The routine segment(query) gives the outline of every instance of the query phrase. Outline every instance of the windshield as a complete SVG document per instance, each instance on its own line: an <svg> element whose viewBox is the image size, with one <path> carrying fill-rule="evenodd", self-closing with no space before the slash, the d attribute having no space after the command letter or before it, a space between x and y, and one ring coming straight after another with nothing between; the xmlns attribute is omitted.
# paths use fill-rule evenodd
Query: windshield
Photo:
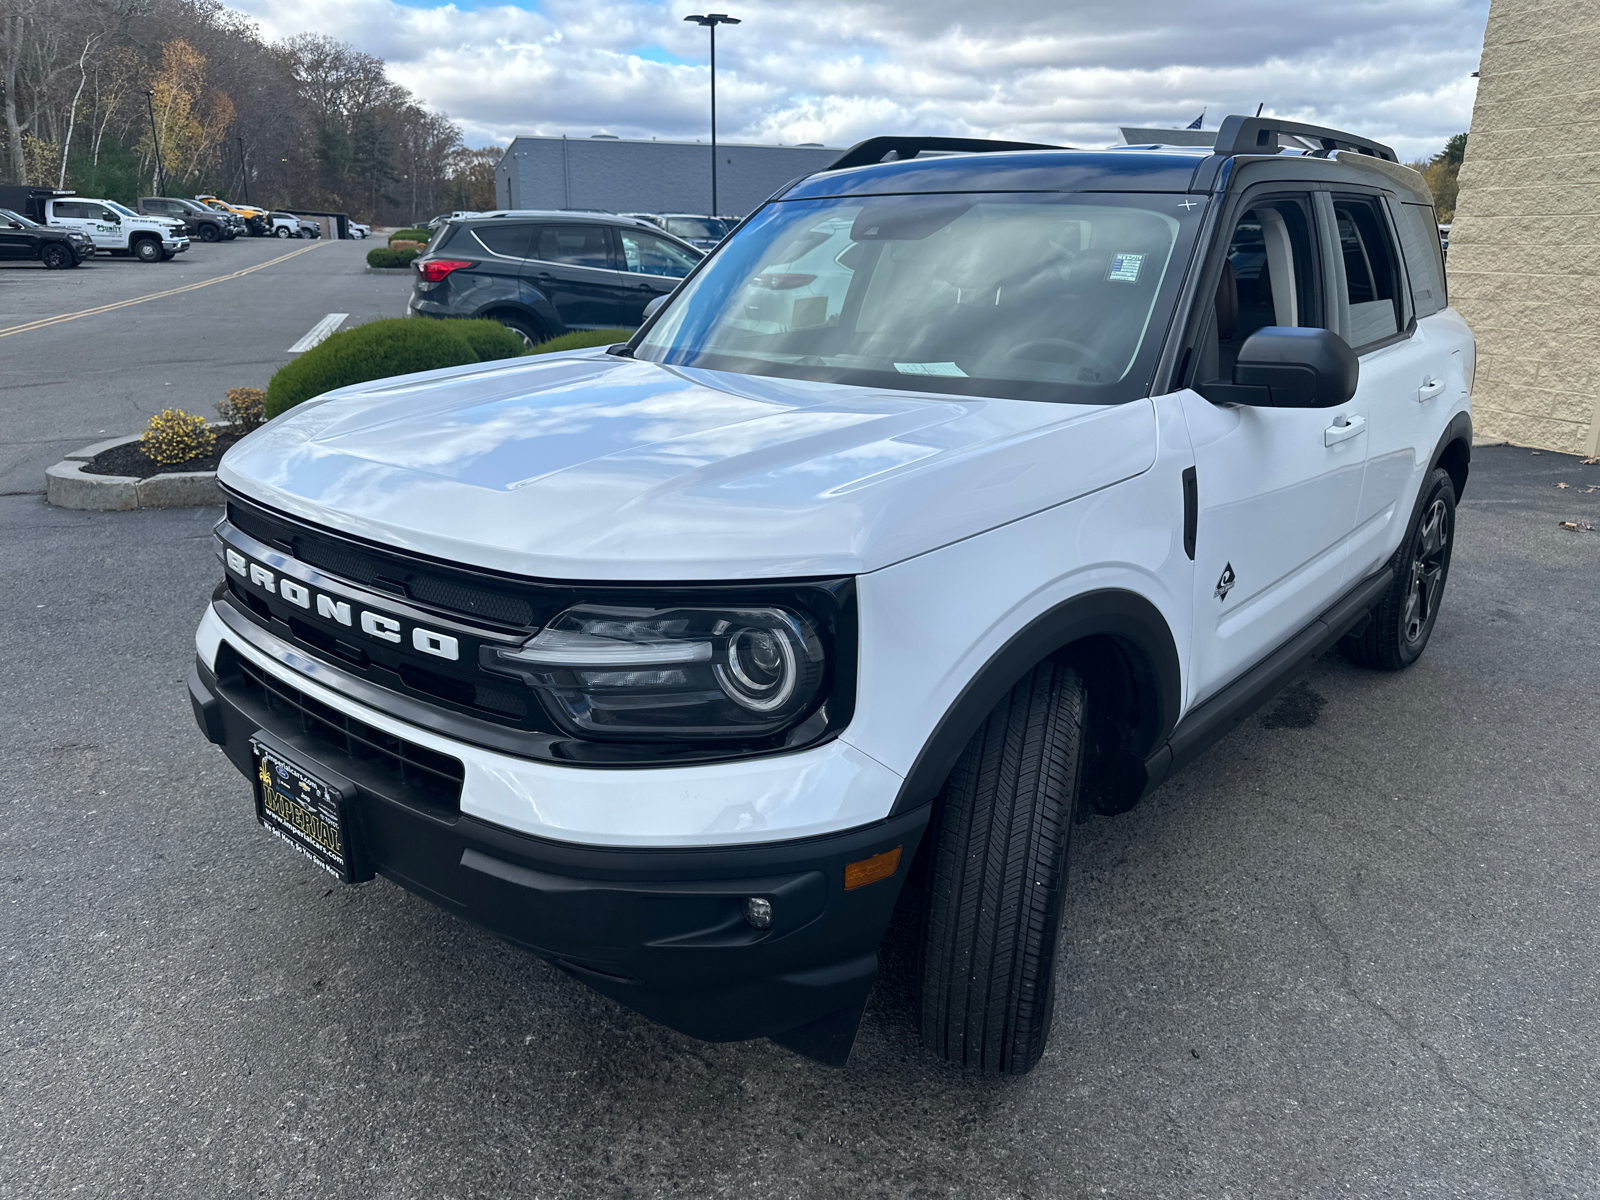
<svg viewBox="0 0 1600 1200"><path fill-rule="evenodd" d="M727 223L716 218L686 217L670 217L665 219L665 227L668 232L685 239L720 240L728 231Z"/></svg>
<svg viewBox="0 0 1600 1200"><path fill-rule="evenodd" d="M24 227L39 227L37 224L28 218L12 210L6 209L0 209L0 218L8 219Z"/></svg>
<svg viewBox="0 0 1600 1200"><path fill-rule="evenodd" d="M103 203L114 211L123 215L137 218L139 214L115 201L104 201Z"/></svg>
<svg viewBox="0 0 1600 1200"><path fill-rule="evenodd" d="M903 389L1080 403L1116 403L1143 395L1203 207L1172 194L987 193L857 197L777 202L758 213L677 295L634 347L636 357L669 364Z"/></svg>

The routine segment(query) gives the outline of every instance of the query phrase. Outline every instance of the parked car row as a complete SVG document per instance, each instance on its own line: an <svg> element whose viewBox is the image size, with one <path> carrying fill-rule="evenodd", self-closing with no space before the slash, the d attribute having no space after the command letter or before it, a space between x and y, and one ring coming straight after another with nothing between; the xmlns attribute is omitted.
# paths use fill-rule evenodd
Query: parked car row
<svg viewBox="0 0 1600 1200"><path fill-rule="evenodd" d="M242 235L306 238L321 238L321 223L289 213L230 204L215 197L139 197L136 210L110 199L89 198L45 187L5 185L0 186L0 260L38 260L51 269L72 268L98 253L153 262L167 261L188 250L194 240L211 243L230 241Z"/></svg>
<svg viewBox="0 0 1600 1200"><path fill-rule="evenodd" d="M642 219L561 211L523 212L448 218L413 265L416 274L410 306L412 314L441 318L493 318L519 333L530 345L574 330L640 326L649 306L670 294L704 256L704 251Z"/></svg>

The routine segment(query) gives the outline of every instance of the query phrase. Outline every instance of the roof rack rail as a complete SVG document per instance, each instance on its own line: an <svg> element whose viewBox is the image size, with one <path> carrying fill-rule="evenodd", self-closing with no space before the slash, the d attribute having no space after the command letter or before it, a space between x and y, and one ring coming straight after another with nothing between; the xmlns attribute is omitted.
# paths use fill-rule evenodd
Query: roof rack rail
<svg viewBox="0 0 1600 1200"><path fill-rule="evenodd" d="M1334 129L1267 117L1250 117L1231 115L1222 122L1215 141L1215 154L1222 155L1273 154L1279 150L1278 135L1285 134L1319 145L1312 153L1318 156L1325 156L1336 150L1351 151L1397 163L1398 159L1395 151L1387 145Z"/></svg>
<svg viewBox="0 0 1600 1200"><path fill-rule="evenodd" d="M881 163L892 151L899 161L914 158L924 151L974 153L1006 151L1067 149L1060 146L1036 143L944 137L881 136L867 139L851 147L821 171L825 172Z"/></svg>

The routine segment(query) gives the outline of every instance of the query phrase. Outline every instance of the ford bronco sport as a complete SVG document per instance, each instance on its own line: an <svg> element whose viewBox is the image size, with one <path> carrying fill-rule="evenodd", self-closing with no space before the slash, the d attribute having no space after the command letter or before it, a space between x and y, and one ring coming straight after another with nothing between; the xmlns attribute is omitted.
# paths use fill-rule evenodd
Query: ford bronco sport
<svg viewBox="0 0 1600 1200"><path fill-rule="evenodd" d="M344 881L384 877L542 956L619 1002L701 1039L767 1038L825 1062L845 1061L877 970L877 948L908 875L923 889L920 1026L933 1053L983 1071L1025 1073L1040 1059L1050 1027L1068 840L1075 821L1129 809L1330 646L1377 670L1401 670L1423 653L1439 610L1469 458L1473 338L1448 303L1429 191L1385 146L1332 129L1232 116L1211 149L1132 147L1095 151L945 139L875 138L773 197L702 263L631 340L609 348L459 367L338 389L284 414L231 449L218 472L230 501L217 533L222 579L203 615L189 687L198 724L252 783L259 822Z"/></svg>

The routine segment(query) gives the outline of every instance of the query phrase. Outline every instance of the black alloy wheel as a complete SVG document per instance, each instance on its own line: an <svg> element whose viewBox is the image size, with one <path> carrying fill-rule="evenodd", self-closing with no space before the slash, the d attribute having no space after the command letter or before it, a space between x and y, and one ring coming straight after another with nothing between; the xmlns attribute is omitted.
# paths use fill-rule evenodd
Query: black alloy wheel
<svg viewBox="0 0 1600 1200"><path fill-rule="evenodd" d="M1435 469L1423 491L1423 499L1407 535L1390 563L1395 577L1363 630L1346 636L1340 643L1341 652L1355 664L1393 672L1408 667L1420 657L1434 629L1449 571L1455 527L1456 495L1453 481L1446 470Z"/></svg>
<svg viewBox="0 0 1600 1200"><path fill-rule="evenodd" d="M140 237L136 242L134 248L134 253L141 262L152 263L161 261L163 256L163 249L159 240L153 237Z"/></svg>
<svg viewBox="0 0 1600 1200"><path fill-rule="evenodd" d="M1057 945L1073 819L1082 781L1087 701L1085 685L1076 670L1046 661L1029 672L994 709L962 753L940 796L930 835L931 856L924 907L920 1009L923 1041L941 1058L985 1073L1024 1074L1035 1066L1044 1052L1053 1017Z"/></svg>
<svg viewBox="0 0 1600 1200"><path fill-rule="evenodd" d="M59 243L51 243L43 247L39 254L40 259L46 268L52 270L66 269L77 265L77 258L75 253L69 246Z"/></svg>
<svg viewBox="0 0 1600 1200"><path fill-rule="evenodd" d="M221 234L217 226L213 224L207 223L200 226L199 233L199 237L201 241L209 243L214 243L220 240Z"/></svg>

